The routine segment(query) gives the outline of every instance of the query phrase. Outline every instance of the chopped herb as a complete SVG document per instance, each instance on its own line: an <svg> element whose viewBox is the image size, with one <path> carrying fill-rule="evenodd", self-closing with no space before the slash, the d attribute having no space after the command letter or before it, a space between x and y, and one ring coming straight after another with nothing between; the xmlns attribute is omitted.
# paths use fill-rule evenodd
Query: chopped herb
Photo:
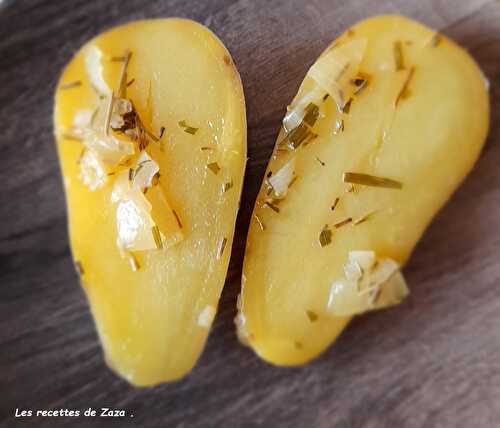
<svg viewBox="0 0 500 428"><path fill-rule="evenodd" d="M172 210L174 216L179 227L179 228L183 229L181 228L183 227L180 219L176 211L174 210Z"/></svg>
<svg viewBox="0 0 500 428"><path fill-rule="evenodd" d="M340 107L345 105L345 97L344 92L341 88L337 88L337 99L338 97L337 103L338 109L341 111L343 111L343 109L344 108Z"/></svg>
<svg viewBox="0 0 500 428"><path fill-rule="evenodd" d="M155 241L155 244L157 249L161 249L163 248L163 244L161 236L159 229L157 225L154 225L152 228L152 234Z"/></svg>
<svg viewBox="0 0 500 428"><path fill-rule="evenodd" d="M184 131L185 132L192 135L195 135L198 130L198 128L194 128L194 127L189 126L185 128Z"/></svg>
<svg viewBox="0 0 500 428"><path fill-rule="evenodd" d="M311 310L306 310L306 313L308 318L310 322L314 322L318 320L318 314Z"/></svg>
<svg viewBox="0 0 500 428"><path fill-rule="evenodd" d="M334 202L331 207L331 210L334 211L338 204L340 200L339 196L338 198L337 196Z"/></svg>
<svg viewBox="0 0 500 428"><path fill-rule="evenodd" d="M165 127L162 126L160 129L160 133L158 137L158 139L161 139L163 136L165 131Z"/></svg>
<svg viewBox="0 0 500 428"><path fill-rule="evenodd" d="M401 40L400 42L399 40L394 42L393 46L393 50L395 65L396 70L402 70L405 68L404 63L403 50Z"/></svg>
<svg viewBox="0 0 500 428"><path fill-rule="evenodd" d="M349 114L351 106L353 99L349 99L342 109L342 113L347 114Z"/></svg>
<svg viewBox="0 0 500 428"><path fill-rule="evenodd" d="M213 150L213 149L212 147L204 146L199 150L204 151L209 150Z"/></svg>
<svg viewBox="0 0 500 428"><path fill-rule="evenodd" d="M229 182L224 183L223 188L223 193L227 192L229 190L233 187L233 182L232 180Z"/></svg>
<svg viewBox="0 0 500 428"><path fill-rule="evenodd" d="M437 32L435 32L430 41L429 44L432 47L437 47L440 43L442 39L441 35Z"/></svg>
<svg viewBox="0 0 500 428"><path fill-rule="evenodd" d="M327 165L324 163L326 162L324 162L317 156L316 155L316 160L323 166Z"/></svg>
<svg viewBox="0 0 500 428"><path fill-rule="evenodd" d="M129 168L128 178L129 182L132 182L134 177L134 170L133 168Z"/></svg>
<svg viewBox="0 0 500 428"><path fill-rule="evenodd" d="M140 268L140 264L138 260L134 254L130 252L129 257L129 261L131 269L134 272L138 271Z"/></svg>
<svg viewBox="0 0 500 428"><path fill-rule="evenodd" d="M358 94L362 92L368 85L369 81L369 75L362 73L360 73L352 82L356 87L354 94Z"/></svg>
<svg viewBox="0 0 500 428"><path fill-rule="evenodd" d="M395 107L397 107L399 102L402 98L405 98L407 94L408 88L410 82L413 77L415 71L415 67L412 67L409 71L406 79L402 87L395 100Z"/></svg>
<svg viewBox="0 0 500 428"><path fill-rule="evenodd" d="M336 135L344 131L344 120L342 119L338 120L336 120L335 125L334 131L334 135Z"/></svg>
<svg viewBox="0 0 500 428"><path fill-rule="evenodd" d="M305 115L302 121L311 127L313 127L317 120L319 116L319 108L316 104L312 103L309 103L305 110Z"/></svg>
<svg viewBox="0 0 500 428"><path fill-rule="evenodd" d="M363 223L369 219L375 212L376 211L371 211L354 221L353 225L358 225Z"/></svg>
<svg viewBox="0 0 500 428"><path fill-rule="evenodd" d="M339 228L343 227L343 226L348 224L352 222L352 218L350 217L340 222L335 224L334 227L338 229Z"/></svg>
<svg viewBox="0 0 500 428"><path fill-rule="evenodd" d="M329 95L327 92L323 97L323 99L322 97L323 102L327 100L329 96Z"/></svg>
<svg viewBox="0 0 500 428"><path fill-rule="evenodd" d="M273 192L274 188L273 186L267 178L264 180L266 187L267 185L266 195L268 196Z"/></svg>
<svg viewBox="0 0 500 428"><path fill-rule="evenodd" d="M368 186L389 188L396 189L402 189L402 183L398 181L387 178L379 177L367 174L359 173L347 172L343 174L343 180L345 183L358 184Z"/></svg>
<svg viewBox="0 0 500 428"><path fill-rule="evenodd" d="M357 186L353 184L349 184L348 188L346 190L347 193L355 193L355 194L359 192L358 186Z"/></svg>
<svg viewBox="0 0 500 428"><path fill-rule="evenodd" d="M119 84L119 97L124 98L126 98L127 78L127 70L132 54L129 50L126 50L123 57L121 61L123 63L120 75Z"/></svg>
<svg viewBox="0 0 500 428"><path fill-rule="evenodd" d="M274 212L279 213L280 213L280 210L278 206L274 203L270 201L265 201L263 205L263 206L271 208Z"/></svg>
<svg viewBox="0 0 500 428"><path fill-rule="evenodd" d="M160 140L161 136L157 136L155 135L145 127L144 127L141 122L142 131L143 129L144 133L154 141L157 142ZM161 133L161 130L160 131ZM146 145L147 147L147 144Z"/></svg>
<svg viewBox="0 0 500 428"><path fill-rule="evenodd" d="M288 186L288 190L290 190L290 189L295 182L297 181L298 177L299 176L295 175L290 182Z"/></svg>
<svg viewBox="0 0 500 428"><path fill-rule="evenodd" d="M72 89L78 87L82 85L82 82L79 80L75 81L63 84L60 86L60 90L65 90Z"/></svg>
<svg viewBox="0 0 500 428"><path fill-rule="evenodd" d="M129 87L135 82L135 78L132 79L128 82L126 84L127 87Z"/></svg>
<svg viewBox="0 0 500 428"><path fill-rule="evenodd" d="M178 125L183 128L184 128L184 132L188 133L192 135L195 135L199 128L193 127L187 124L185 120L182 120L178 122Z"/></svg>
<svg viewBox="0 0 500 428"><path fill-rule="evenodd" d="M295 150L302 144L305 144L317 137L317 134L313 133L306 124L302 122L302 123L288 133L286 137L279 143L281 144L286 143L290 149Z"/></svg>
<svg viewBox="0 0 500 428"><path fill-rule="evenodd" d="M109 131L111 118L113 110L114 99L114 95L112 91L109 97L109 100L106 108L106 112L104 126L104 131L106 135L109 135Z"/></svg>
<svg viewBox="0 0 500 428"><path fill-rule="evenodd" d="M217 175L221 168L219 166L217 162L213 162L208 164L207 163L207 168L211 171L216 175Z"/></svg>
<svg viewBox="0 0 500 428"><path fill-rule="evenodd" d="M266 177L269 178L272 176L273 172L271 170L267 173Z"/></svg>
<svg viewBox="0 0 500 428"><path fill-rule="evenodd" d="M83 276L84 274L84 269L82 263L79 261L77 260L74 262L75 268L79 276Z"/></svg>
<svg viewBox="0 0 500 428"><path fill-rule="evenodd" d="M321 247L325 247L331 243L332 233L327 224L326 224L320 233L319 238L319 240Z"/></svg>
<svg viewBox="0 0 500 428"><path fill-rule="evenodd" d="M217 257L218 261L222 256L227 242L227 238L225 237L219 241L217 253Z"/></svg>
<svg viewBox="0 0 500 428"><path fill-rule="evenodd" d="M86 152L86 148L83 148L81 152L80 153L79 157L78 157L76 162L78 166L80 164L82 159Z"/></svg>
<svg viewBox="0 0 500 428"><path fill-rule="evenodd" d="M159 184L160 178L160 174L159 172L155 174L152 179L152 186L155 186Z"/></svg>
<svg viewBox="0 0 500 428"><path fill-rule="evenodd" d="M82 138L73 134L69 133L63 133L62 136L64 139L76 141L82 142Z"/></svg>
<svg viewBox="0 0 500 428"><path fill-rule="evenodd" d="M260 218L256 213L254 216L262 231L266 230L265 229L265 226L261 219Z"/></svg>

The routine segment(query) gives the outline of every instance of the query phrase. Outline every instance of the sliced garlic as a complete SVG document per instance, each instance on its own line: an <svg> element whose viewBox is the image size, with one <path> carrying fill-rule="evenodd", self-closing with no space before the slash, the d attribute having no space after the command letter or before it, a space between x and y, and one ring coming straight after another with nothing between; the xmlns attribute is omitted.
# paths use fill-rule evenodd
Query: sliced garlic
<svg viewBox="0 0 500 428"><path fill-rule="evenodd" d="M301 98L297 99L288 107L288 111L283 119L283 126L286 133L288 133L297 127L301 124L305 116L305 111L307 107L310 103L319 104L326 93L326 91L316 85L314 88L304 94Z"/></svg>
<svg viewBox="0 0 500 428"><path fill-rule="evenodd" d="M106 183L108 178L105 166L96 153L91 150L85 150L80 159L80 178L84 185L88 187L90 191L94 191L102 187Z"/></svg>
<svg viewBox="0 0 500 428"><path fill-rule="evenodd" d="M140 205L133 200L124 200L119 203L116 210L117 238L117 244L119 248L131 251L142 251L155 249L156 245L152 231L154 224L149 213L143 210Z"/></svg>
<svg viewBox="0 0 500 428"><path fill-rule="evenodd" d="M268 179L269 183L272 187L276 196L279 198L282 198L286 196L289 187L295 175L295 168L296 160L295 155L273 175Z"/></svg>
<svg viewBox="0 0 500 428"><path fill-rule="evenodd" d="M159 173L159 166L149 155L146 151L142 151L139 155L136 162L134 169L133 184L142 190L149 187L153 186L153 179L155 175Z"/></svg>
<svg viewBox="0 0 500 428"><path fill-rule="evenodd" d="M107 84L104 78L104 71L102 63L102 59L103 55L101 50L96 45L92 45L87 48L85 56L85 67L90 81L92 85L99 93L103 95L107 95L111 94L111 90Z"/></svg>

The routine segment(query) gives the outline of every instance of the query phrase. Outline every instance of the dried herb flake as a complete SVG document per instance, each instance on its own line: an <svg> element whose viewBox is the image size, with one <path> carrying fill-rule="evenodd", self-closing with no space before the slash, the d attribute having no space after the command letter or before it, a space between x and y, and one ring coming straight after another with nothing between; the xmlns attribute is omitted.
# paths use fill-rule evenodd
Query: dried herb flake
<svg viewBox="0 0 500 428"><path fill-rule="evenodd" d="M207 163L207 168L211 171L216 175L218 174L221 168L219 166L217 162L213 162L208 164Z"/></svg>
<svg viewBox="0 0 500 428"><path fill-rule="evenodd" d="M319 240L321 247L325 247L331 243L332 233L327 224L326 224L321 231L319 236Z"/></svg>
<svg viewBox="0 0 500 428"><path fill-rule="evenodd" d="M343 181L346 183L357 184L366 186L381 187L395 189L402 189L402 183L398 181L392 179L370 175L368 174L349 172L343 173Z"/></svg>

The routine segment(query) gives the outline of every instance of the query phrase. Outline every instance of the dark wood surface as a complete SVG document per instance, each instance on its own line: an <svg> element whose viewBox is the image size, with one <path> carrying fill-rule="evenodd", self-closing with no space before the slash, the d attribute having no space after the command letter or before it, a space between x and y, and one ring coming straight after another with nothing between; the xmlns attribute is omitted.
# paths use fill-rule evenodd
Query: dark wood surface
<svg viewBox="0 0 500 428"><path fill-rule="evenodd" d="M496 0L341 0L273 1L260 0L172 1L4 0L0 7L0 426L99 426L109 422L116 426L165 427L500 427L500 143L500 2ZM284 369L267 365L237 343L232 322L239 287L245 236L251 209L286 106L311 63L330 41L355 21L381 12L406 14L446 33L467 48L480 64L491 83L492 123L490 135L477 167L427 231L405 271L413 295L402 306L358 318L322 357L305 367ZM134 389L115 376L105 367L88 307L73 269L67 237L64 199L52 134L52 97L59 72L75 50L92 36L111 26L136 18L185 16L206 24L221 38L231 52L243 79L247 103L249 160L233 255L219 311L207 346L195 370L183 381L150 389ZM81 409L107 407L128 409L129 415L124 419L82 418L14 418L15 409Z"/></svg>

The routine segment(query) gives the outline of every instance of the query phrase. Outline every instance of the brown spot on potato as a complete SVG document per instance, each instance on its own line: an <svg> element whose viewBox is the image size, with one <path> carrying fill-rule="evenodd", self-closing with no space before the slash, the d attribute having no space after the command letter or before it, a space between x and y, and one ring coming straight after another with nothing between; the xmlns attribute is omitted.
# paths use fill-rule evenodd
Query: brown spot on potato
<svg viewBox="0 0 500 428"><path fill-rule="evenodd" d="M226 65L230 65L231 64L231 60L229 56L228 55L224 55L224 62Z"/></svg>

